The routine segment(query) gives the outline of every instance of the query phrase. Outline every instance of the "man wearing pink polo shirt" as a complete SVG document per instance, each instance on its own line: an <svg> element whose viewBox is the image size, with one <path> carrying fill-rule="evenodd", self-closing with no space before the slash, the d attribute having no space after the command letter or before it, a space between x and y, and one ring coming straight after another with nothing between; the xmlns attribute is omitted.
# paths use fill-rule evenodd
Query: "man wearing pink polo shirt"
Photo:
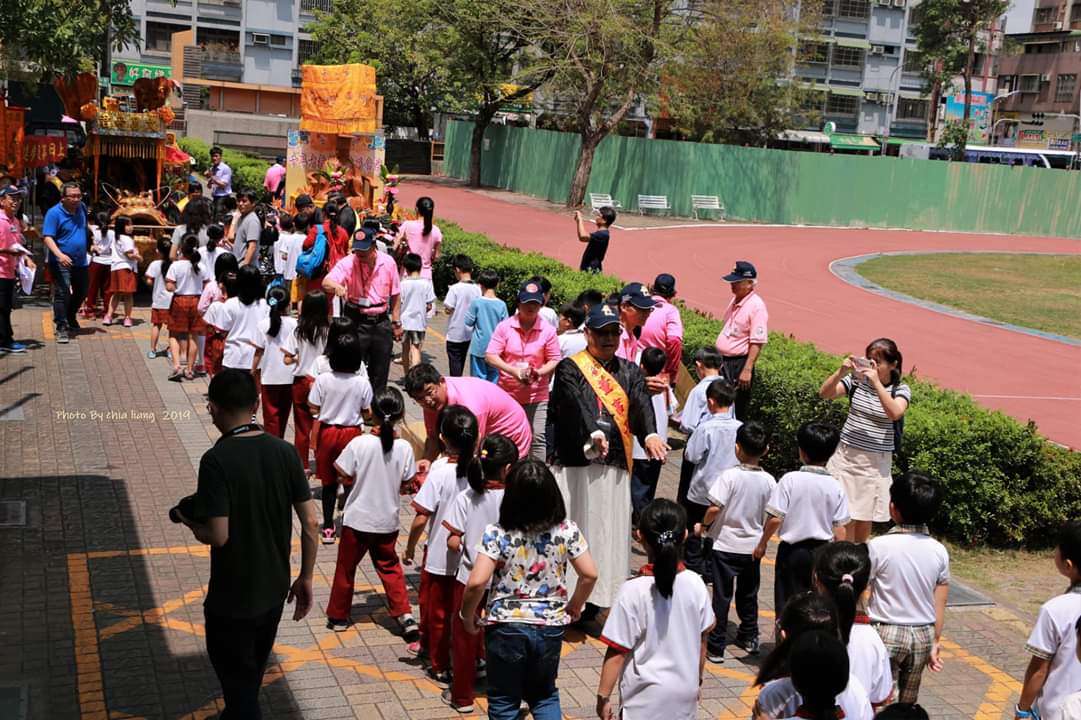
<svg viewBox="0 0 1081 720"><path fill-rule="evenodd" d="M637 366L639 354L642 348L640 338L643 328L656 304L645 285L641 283L633 283L626 285L619 293L619 320L622 327L622 332L617 350L615 355Z"/></svg>
<svg viewBox="0 0 1081 720"><path fill-rule="evenodd" d="M492 433L500 433L510 438L518 448L520 458L528 455L532 441L532 434L528 418L521 405L502 388L481 378L465 377L443 377L435 367L428 363L422 363L410 369L404 380L404 389L423 409L427 435L423 458L418 464L418 472L426 472L430 462L438 456L439 446L436 424L439 412L448 405L463 405L476 415L478 423L478 434L481 439Z"/></svg>
<svg viewBox="0 0 1081 720"><path fill-rule="evenodd" d="M529 281L522 286L518 295L517 313L497 325L488 343L485 359L489 366L499 370L498 384L522 406L531 425L532 439L529 456L543 462L546 458L546 429L549 394L549 378L562 357L555 328L539 317L545 297L539 283Z"/></svg>
<svg viewBox="0 0 1081 720"><path fill-rule="evenodd" d="M733 271L722 278L731 285L733 296L723 316L723 328L716 341L716 346L723 358L722 375L739 387L734 410L738 419L746 420L754 377L754 368L762 347L768 340L768 312L764 302L754 289L757 283L757 271L751 262L741 260L736 262Z"/></svg>
<svg viewBox="0 0 1081 720"><path fill-rule="evenodd" d="M684 328L679 310L670 300L676 295L674 276L663 272L657 276L651 288L655 305L643 327L639 339L640 348L656 347L664 351L666 356L665 373L672 384L676 382L682 357Z"/></svg>

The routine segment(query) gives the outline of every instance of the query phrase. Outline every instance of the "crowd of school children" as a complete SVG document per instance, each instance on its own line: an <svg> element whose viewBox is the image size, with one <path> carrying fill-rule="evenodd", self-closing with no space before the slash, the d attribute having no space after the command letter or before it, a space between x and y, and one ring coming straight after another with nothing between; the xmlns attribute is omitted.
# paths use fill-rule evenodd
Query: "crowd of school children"
<svg viewBox="0 0 1081 720"><path fill-rule="evenodd" d="M688 435L678 501L654 497L660 467L638 448L634 461L633 538L649 558L595 626L606 649L596 691L599 718L695 718L705 665L759 654L761 566L775 535L778 541L773 577L775 626L758 670L753 718L917 720L928 716L917 702L923 674L943 669L942 635L950 576L947 550L927 531L944 499L940 482L915 470L889 481L889 457L901 435L890 436L912 395L900 379L900 354L893 342L881 338L824 382L822 397L849 397L852 412L843 430L822 422L806 422L797 433L801 467L776 479L760 465L770 448L772 430L752 417L735 417L737 385L728 381L719 351L703 347L693 357L699 380L679 410L669 387L652 396L659 432L672 424ZM501 434L480 435L477 417L463 405L446 406L436 424L442 455L422 474L412 446L397 431L407 411L402 393L393 386L374 392L360 359L357 329L318 288L298 294L293 284L308 221L282 217L273 259L282 281L267 286L257 266L239 264L220 226L161 243L144 276L153 289L151 355L157 358L161 327L168 327L173 381L234 367L256 375L265 430L283 438L291 415L302 464L321 481L324 544L338 543L337 567L326 612L329 629L347 629L358 563L368 554L385 590L389 613L454 710L473 712L475 683L485 676L489 717L517 718L523 702L538 720L561 718L557 678L564 630L581 620L597 573L587 539L569 519L556 481L545 461L520 457L514 441ZM1071 588L1044 605L1026 648L1032 657L1015 717L1049 720L1081 717L1081 523L1069 523L1059 534L1055 563ZM497 294L499 274L458 255L452 259L456 280L441 303L448 319L445 350L451 373L499 381L488 345L509 310ZM400 253L404 371L421 362L427 324L437 307L430 269L439 247L438 238L422 254ZM139 260L123 219L100 218L94 232L94 261L110 268L104 321L130 325L135 263ZM557 312L543 305L538 316L556 329L551 352L564 359L585 350L584 320L590 307L608 300L591 290ZM605 210L592 234L577 217L579 240L590 243L582 269L599 270L615 213ZM880 463L885 452L885 472L871 469L879 490L858 513L851 466L867 456ZM643 348L638 359L644 377L661 376L669 364L662 348ZM405 574L421 547L419 618L409 603ZM402 496L410 496L414 516L401 557L397 548ZM889 519L893 527L869 540L870 522ZM727 622L733 600L739 623L730 639ZM547 295L550 285L540 277L531 279Z"/></svg>

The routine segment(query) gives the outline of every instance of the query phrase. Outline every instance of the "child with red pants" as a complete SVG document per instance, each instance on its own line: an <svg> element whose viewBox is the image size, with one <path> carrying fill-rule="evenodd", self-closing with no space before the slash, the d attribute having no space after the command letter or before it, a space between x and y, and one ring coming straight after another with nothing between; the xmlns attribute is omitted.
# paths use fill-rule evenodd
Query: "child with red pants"
<svg viewBox="0 0 1081 720"><path fill-rule="evenodd" d="M487 526L498 522L506 477L519 456L518 448L510 438L501 434L490 434L484 440L479 455L484 478L470 481L470 486L457 496L443 524L449 532L448 548L462 553L456 577L452 609L452 664L454 669L451 688L442 693L443 701L459 713L473 713L474 682L483 663L484 651L484 633L471 634L466 632L460 614L465 587L474 564L478 545Z"/></svg>
<svg viewBox="0 0 1081 720"><path fill-rule="evenodd" d="M328 303L326 295L320 290L313 290L305 295L294 333L283 338L283 350L286 355L285 363L293 368L292 395L294 431L294 443L306 472L310 469L309 457L314 420L308 404L309 393L315 378L314 364L323 354L328 343L331 326L327 311ZM348 328L355 327L349 322ZM340 334L341 328L334 335Z"/></svg>
<svg viewBox="0 0 1081 720"><path fill-rule="evenodd" d="M406 641L414 641L419 634L416 620L412 616L404 574L395 546L399 531L399 494L402 486L410 483L415 474L415 458L411 443L396 436L395 426L404 416L404 400L399 390L387 387L376 395L372 404L373 433L353 438L337 458L335 468L345 484L352 486L344 507L336 570L327 609L327 628L339 632L348 629L357 567L366 553L370 553L373 565L383 585L391 617L395 618Z"/></svg>
<svg viewBox="0 0 1081 720"><path fill-rule="evenodd" d="M451 616L460 552L448 548L449 533L443 523L457 495L467 488L471 482L482 483L482 472L476 454L479 433L477 419L469 409L460 405L450 405L441 410L437 423L444 453L430 467L427 479L421 487L412 504L417 513L412 524L403 560L407 566L413 563L417 544L426 525L428 540L421 577L420 607L421 617L421 652L426 652L430 660L429 678L442 688L450 686L450 658Z"/></svg>
<svg viewBox="0 0 1081 720"><path fill-rule="evenodd" d="M226 253L216 259L214 265L214 278L205 284L197 305L197 309L207 326L204 345L204 363L208 374L212 377L221 371L226 333L217 329L216 324L222 322L219 316L224 307L225 301L236 294L236 274L238 267L238 261L232 253Z"/></svg>
<svg viewBox="0 0 1081 720"><path fill-rule="evenodd" d="M282 316L282 312L288 309L288 294L283 286L275 286L268 291L267 300L270 310L268 318L260 321L258 338L254 341L256 351L253 361L253 372L261 389L263 424L265 432L283 439L292 405L293 369L285 363L284 340L295 332L297 322L292 318Z"/></svg>
<svg viewBox="0 0 1081 720"><path fill-rule="evenodd" d="M334 512L339 482L334 463L350 441L361 434L364 417L368 416L373 394L367 376L356 374L361 365L360 338L354 333L341 333L328 348L330 371L321 373L313 383L309 396L310 413L320 421L316 454L316 471L322 487L323 526L322 531L322 544L333 544L335 539Z"/></svg>

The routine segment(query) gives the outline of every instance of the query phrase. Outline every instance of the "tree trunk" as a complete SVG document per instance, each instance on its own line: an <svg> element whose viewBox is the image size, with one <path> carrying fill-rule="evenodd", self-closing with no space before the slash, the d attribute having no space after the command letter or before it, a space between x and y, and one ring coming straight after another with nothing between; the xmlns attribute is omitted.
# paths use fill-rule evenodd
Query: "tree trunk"
<svg viewBox="0 0 1081 720"><path fill-rule="evenodd" d="M484 133L495 113L495 109L484 107L477 114L472 133L472 141L470 155L469 187L480 187L481 183L482 154Z"/></svg>
<svg viewBox="0 0 1081 720"><path fill-rule="evenodd" d="M972 79L975 58L976 42L977 38L974 32L969 38L968 51L965 70L963 75L965 96L962 123L966 130L968 129L971 110Z"/></svg>
<svg viewBox="0 0 1081 720"><path fill-rule="evenodd" d="M595 133L583 134L581 146L576 168L566 203L567 208L575 208L580 206L583 202L591 172L596 149L605 133Z"/></svg>

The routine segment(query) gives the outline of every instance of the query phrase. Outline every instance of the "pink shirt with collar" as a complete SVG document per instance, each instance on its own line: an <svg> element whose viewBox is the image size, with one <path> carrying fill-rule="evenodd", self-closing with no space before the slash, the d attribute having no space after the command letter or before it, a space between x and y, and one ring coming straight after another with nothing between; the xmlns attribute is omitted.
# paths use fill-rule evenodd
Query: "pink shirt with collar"
<svg viewBox="0 0 1081 720"><path fill-rule="evenodd" d="M716 341L716 346L719 352L726 357L742 356L748 354L750 344L764 345L768 340L768 313L765 304L757 292L753 291L738 302L733 298L726 309L723 318L724 323L723 328Z"/></svg>
<svg viewBox="0 0 1081 720"><path fill-rule="evenodd" d="M538 315L529 331L522 330L517 314L500 322L496 327L487 346L487 352L496 355L512 366L528 365L535 369L551 362L560 360L561 354L556 329ZM538 377L533 383L525 384L510 374L500 371L498 384L522 405L547 401L549 397L548 377Z"/></svg>
<svg viewBox="0 0 1081 720"><path fill-rule="evenodd" d="M624 359L632 363L637 365L639 361L638 356L642 347L641 341L633 336L627 329L623 329L616 352L616 356Z"/></svg>
<svg viewBox="0 0 1081 720"><path fill-rule="evenodd" d="M375 266L370 269L362 263L357 255L350 253L350 255L338 261L325 279L345 286L347 291L346 299L352 302L367 296L371 307L362 309L361 313L367 315L379 315L387 312L389 308L387 304L391 297L400 295L400 279L396 263L387 253L377 253Z"/></svg>
<svg viewBox="0 0 1081 720"><path fill-rule="evenodd" d="M4 212L0 211L0 249L8 250L23 242L19 221L15 218L9 216ZM17 279L17 270L21 257L14 254L0 253L0 279Z"/></svg>
<svg viewBox="0 0 1081 720"><path fill-rule="evenodd" d="M460 404L469 409L477 418L479 439L491 433L498 433L508 436L515 444L521 457L527 457L532 443L532 430L528 419L521 405L500 387L481 378L467 377L443 377L446 384L448 405ZM424 408L424 420L429 438L437 433L436 423L438 412Z"/></svg>
<svg viewBox="0 0 1081 720"><path fill-rule="evenodd" d="M684 332L682 320L678 308L659 295L654 295L655 305L642 329L639 341L640 348L655 347L664 350L667 358L665 370L672 378L676 377L682 356L683 336Z"/></svg>

